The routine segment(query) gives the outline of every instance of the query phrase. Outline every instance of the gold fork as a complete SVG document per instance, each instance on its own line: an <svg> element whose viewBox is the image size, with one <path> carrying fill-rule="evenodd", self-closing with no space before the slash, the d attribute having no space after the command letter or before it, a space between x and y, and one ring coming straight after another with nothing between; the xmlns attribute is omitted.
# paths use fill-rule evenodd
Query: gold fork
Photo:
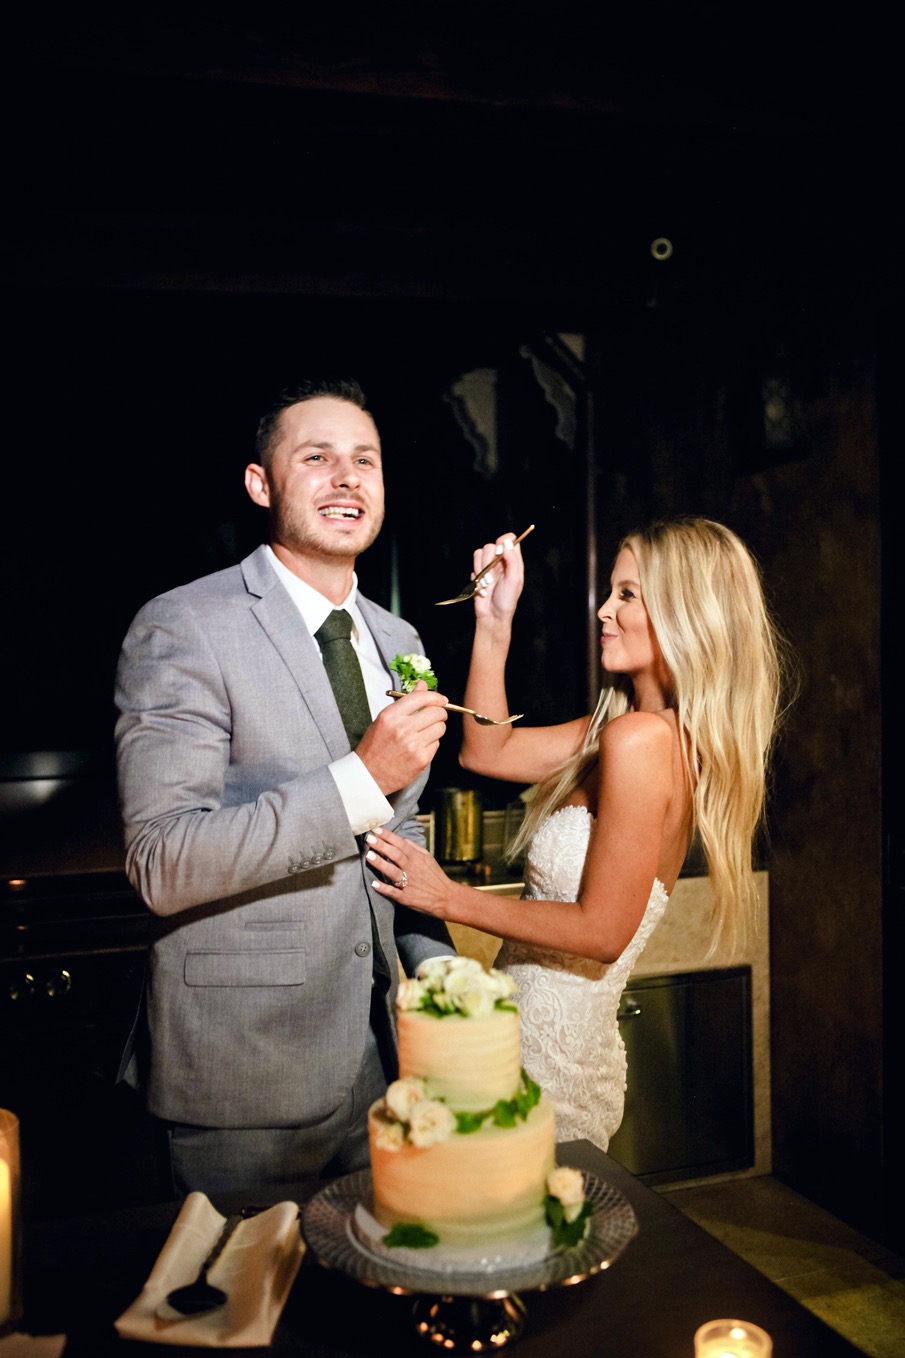
<svg viewBox="0 0 905 1358"><path fill-rule="evenodd" d="M521 719L525 714L514 714L502 719L492 719L476 712L472 709L451 703L443 705L449 711L472 715L478 724L489 726L509 724ZM397 699L407 695L401 691L389 690L386 695Z"/></svg>
<svg viewBox="0 0 905 1358"><path fill-rule="evenodd" d="M452 598L437 602L436 606L443 606L469 600L474 597L483 577L489 573L497 563L496 558L477 573L460 594ZM514 539L513 545L520 543L534 530L535 525L531 524L527 529Z"/></svg>

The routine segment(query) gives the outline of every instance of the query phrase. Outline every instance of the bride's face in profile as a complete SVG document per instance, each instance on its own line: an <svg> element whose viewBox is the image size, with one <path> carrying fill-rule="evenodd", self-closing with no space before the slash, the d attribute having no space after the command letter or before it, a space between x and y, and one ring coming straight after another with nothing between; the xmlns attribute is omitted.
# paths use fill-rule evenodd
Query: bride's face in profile
<svg viewBox="0 0 905 1358"><path fill-rule="evenodd" d="M633 676L645 671L660 672L665 668L661 650L643 599L638 566L634 553L628 548L623 548L617 556L611 577L611 591L596 615L603 625L601 638L603 666L608 672Z"/></svg>

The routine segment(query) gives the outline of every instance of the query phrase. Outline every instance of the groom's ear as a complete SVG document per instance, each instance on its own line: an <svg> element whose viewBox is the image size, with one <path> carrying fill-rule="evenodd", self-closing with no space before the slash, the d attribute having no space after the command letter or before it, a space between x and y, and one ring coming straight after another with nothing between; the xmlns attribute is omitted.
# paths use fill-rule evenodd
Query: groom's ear
<svg viewBox="0 0 905 1358"><path fill-rule="evenodd" d="M247 492L254 503L261 507L270 508L270 491L265 469L257 464L250 464L245 468L244 481Z"/></svg>

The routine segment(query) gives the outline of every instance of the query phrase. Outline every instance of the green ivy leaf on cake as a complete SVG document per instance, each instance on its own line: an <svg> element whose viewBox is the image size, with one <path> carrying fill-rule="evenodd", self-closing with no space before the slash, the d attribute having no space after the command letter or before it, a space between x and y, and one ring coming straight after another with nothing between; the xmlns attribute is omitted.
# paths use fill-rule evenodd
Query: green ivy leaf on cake
<svg viewBox="0 0 905 1358"><path fill-rule="evenodd" d="M387 1234L382 1237L385 1246L418 1249L432 1248L439 1243L439 1236L434 1232L418 1224L410 1223L396 1223Z"/></svg>
<svg viewBox="0 0 905 1358"><path fill-rule="evenodd" d="M489 1014L495 1009L515 1011L517 1006L510 1002L516 987L512 977L493 968L487 970L475 959L463 956L432 959L422 964L414 978L407 978L400 982L397 1003L401 1009L416 1011L439 1018L451 1016L480 1017Z"/></svg>
<svg viewBox="0 0 905 1358"><path fill-rule="evenodd" d="M526 1120L530 1112L540 1101L541 1093L540 1086L529 1077L524 1069L521 1069L521 1088L512 1100L499 1100L492 1109L476 1112L461 1112L456 1114L456 1131L461 1134L476 1133L487 1119L492 1119L495 1125L502 1128L513 1128L519 1120Z"/></svg>
<svg viewBox="0 0 905 1358"><path fill-rule="evenodd" d="M580 1171L569 1167L561 1166L551 1171L547 1177L548 1193L544 1200L546 1219L551 1230L551 1243L555 1246L570 1248L580 1243L587 1235L593 1208L584 1195L584 1181Z"/></svg>
<svg viewBox="0 0 905 1358"><path fill-rule="evenodd" d="M418 1077L405 1077L391 1083L376 1113L376 1138L381 1150L399 1151L407 1143L423 1148L446 1140L452 1133L469 1134L477 1131L490 1119L499 1128L513 1128L519 1119L524 1121L541 1098L540 1087L522 1069L520 1089L512 1100L500 1100L491 1109L475 1112L452 1112L444 1101L431 1097L426 1082Z"/></svg>
<svg viewBox="0 0 905 1358"><path fill-rule="evenodd" d="M531 1109L539 1103L541 1096L541 1087L522 1069L521 1074L522 1086L516 1097L516 1102L518 1106L518 1114L522 1119L526 1118Z"/></svg>
<svg viewBox="0 0 905 1358"><path fill-rule="evenodd" d="M399 677L399 688L404 694L413 691L418 681L423 679L429 690L436 690L438 686L438 680L432 668L431 661L424 655L417 653L410 653L405 655L397 654L390 664L390 670L396 673Z"/></svg>

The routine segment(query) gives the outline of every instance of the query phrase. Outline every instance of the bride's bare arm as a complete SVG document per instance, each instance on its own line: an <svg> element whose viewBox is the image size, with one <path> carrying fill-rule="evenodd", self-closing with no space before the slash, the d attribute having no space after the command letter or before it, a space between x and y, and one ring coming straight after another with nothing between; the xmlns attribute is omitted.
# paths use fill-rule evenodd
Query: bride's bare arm
<svg viewBox="0 0 905 1358"><path fill-rule="evenodd" d="M599 810L590 843L578 902L519 900L497 897L450 880L426 851L382 828L369 837L369 864L389 879L374 886L390 898L445 920L465 924L505 938L555 948L609 963L621 955L640 923L657 871L662 835L672 788L672 734L662 719L651 713L630 713L611 722L601 734Z"/></svg>
<svg viewBox="0 0 905 1358"><path fill-rule="evenodd" d="M505 680L513 617L525 581L521 546L513 546L514 534L508 533L474 553L474 573L495 560L497 564L475 598L475 633L464 705L489 716L506 716L509 711ZM463 768L496 779L533 784L577 750L587 729L587 716L554 726L531 727L529 711L527 724L502 727L482 727L469 718L463 718L463 737L459 760Z"/></svg>

